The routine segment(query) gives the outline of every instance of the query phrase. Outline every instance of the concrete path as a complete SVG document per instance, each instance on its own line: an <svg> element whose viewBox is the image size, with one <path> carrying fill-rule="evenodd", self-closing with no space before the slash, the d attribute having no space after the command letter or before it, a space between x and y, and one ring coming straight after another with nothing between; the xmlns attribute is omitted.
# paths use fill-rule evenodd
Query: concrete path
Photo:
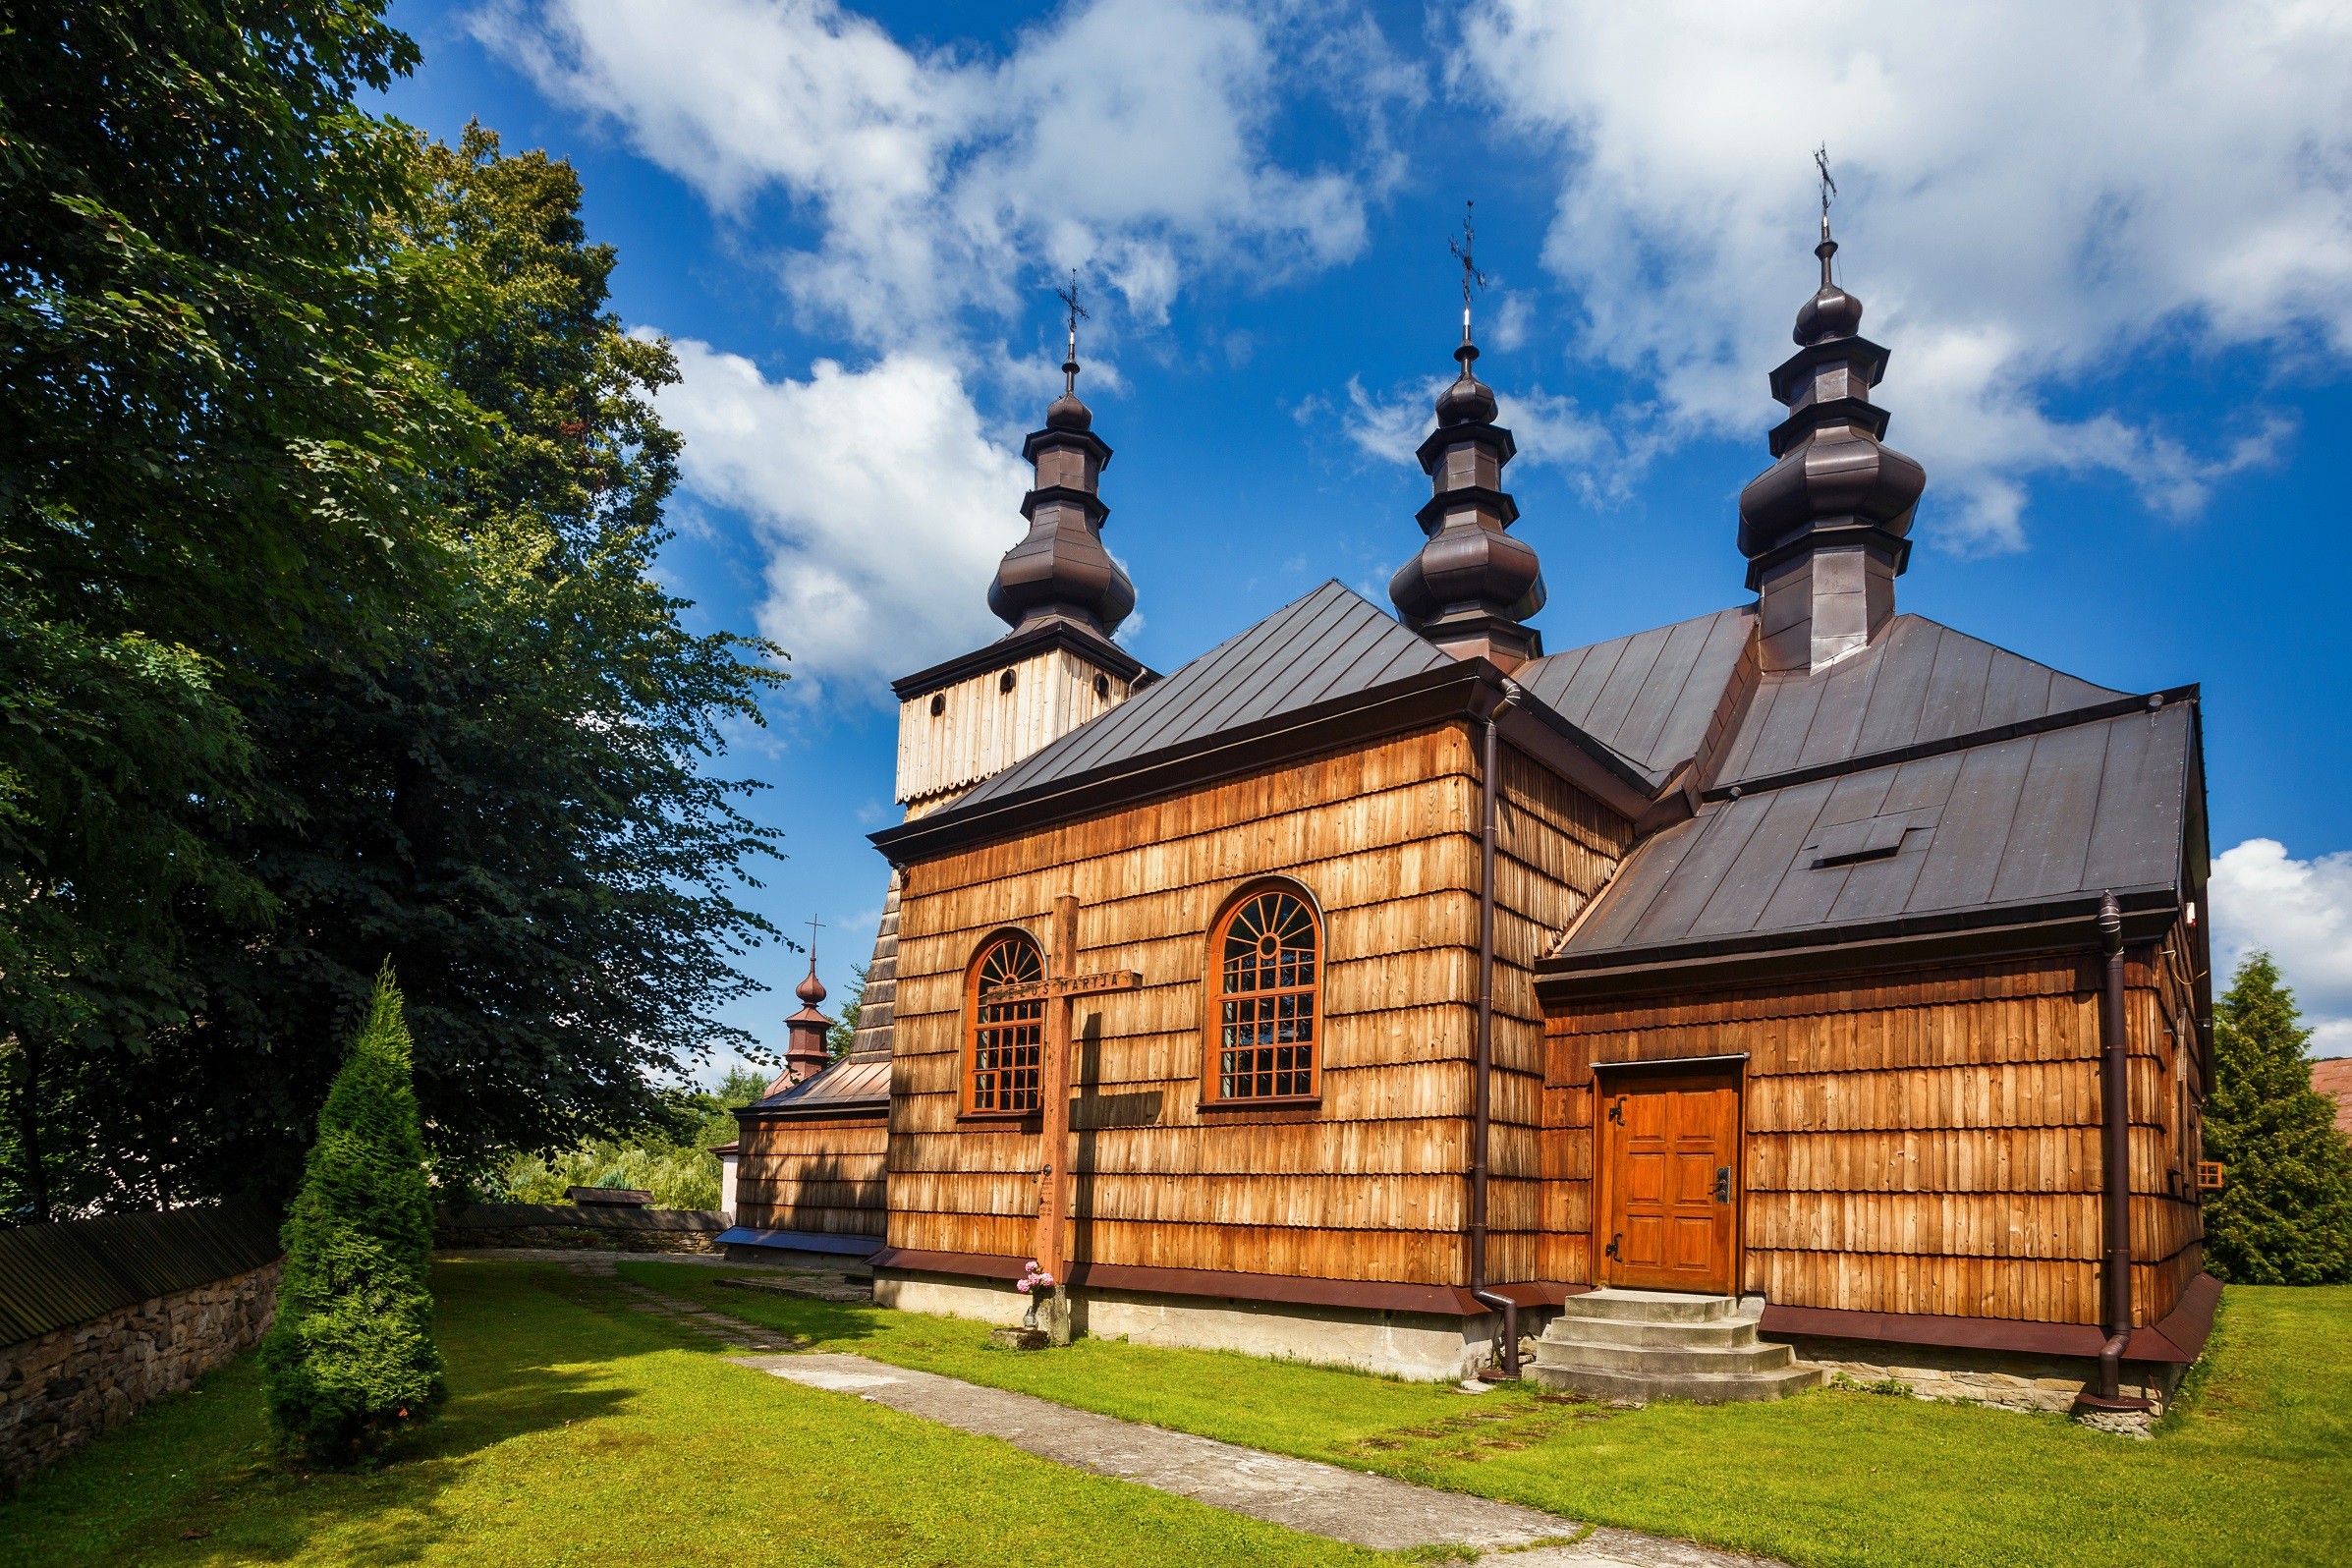
<svg viewBox="0 0 2352 1568"><path fill-rule="evenodd" d="M1764 1568L1766 1561L1612 1529L1593 1529L1526 1507L1418 1485L1063 1407L1043 1400L842 1354L736 1356L738 1364L807 1386L845 1393L973 1432L995 1436L1041 1458L1169 1492L1297 1530L1376 1549L1457 1544L1481 1552L1506 1551L1496 1568Z"/></svg>

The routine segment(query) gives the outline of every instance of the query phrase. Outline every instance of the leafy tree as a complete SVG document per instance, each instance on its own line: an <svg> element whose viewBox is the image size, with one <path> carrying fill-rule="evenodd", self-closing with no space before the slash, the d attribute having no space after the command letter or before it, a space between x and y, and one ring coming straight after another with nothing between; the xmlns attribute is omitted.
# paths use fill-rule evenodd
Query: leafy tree
<svg viewBox="0 0 2352 1568"><path fill-rule="evenodd" d="M2205 1107L2205 1151L2224 1164L2225 1186L2205 1206L2207 1267L2223 1280L2259 1284L2320 1284L2352 1281L2352 1146L2334 1126L2334 1102L2313 1090L2307 1047L2311 1035L2268 954L2257 950L2245 959L2216 1008L2214 1026L2216 1085Z"/></svg>
<svg viewBox="0 0 2352 1568"><path fill-rule="evenodd" d="M427 1287L433 1219L401 996L388 968L375 980L365 1021L353 1039L320 1115L304 1182L282 1232L287 1254L274 1321L260 1348L271 1427L289 1449L315 1463L344 1466L364 1455L404 1423L426 1418L445 1395L442 1364L432 1336L433 1302Z"/></svg>
<svg viewBox="0 0 2352 1568"><path fill-rule="evenodd" d="M868 981L868 966L853 965L851 982L836 1019L827 1032L826 1045L829 1057L837 1061L846 1056L854 1046Z"/></svg>
<svg viewBox="0 0 2352 1568"><path fill-rule="evenodd" d="M368 657L403 576L425 563L431 475L454 466L469 426L459 396L420 351L447 332L386 216L412 208L416 160L404 135L353 108L353 93L410 68L415 48L365 2L299 0L262 7L84 0L74 5L0 4L0 1030L12 1101L1 1151L17 1210L33 1215L124 1186L155 1196L150 1150L168 1148L164 1129L108 1132L115 1083L152 1069L150 1036L187 1013L203 989L182 956L180 916L194 904L221 927L251 930L269 913L268 896L217 841L217 827L251 811L256 795L237 706L256 658Z"/></svg>
<svg viewBox="0 0 2352 1568"><path fill-rule="evenodd" d="M624 1186L651 1192L655 1207L712 1209L719 1205L722 1172L710 1148L734 1141L739 1133L733 1110L759 1097L769 1081L765 1075L740 1067L732 1070L715 1092L678 1092L669 1099L666 1134L658 1125L632 1141L593 1139L565 1153L548 1157L527 1152L511 1159L493 1186L505 1201L560 1204L571 1186Z"/></svg>

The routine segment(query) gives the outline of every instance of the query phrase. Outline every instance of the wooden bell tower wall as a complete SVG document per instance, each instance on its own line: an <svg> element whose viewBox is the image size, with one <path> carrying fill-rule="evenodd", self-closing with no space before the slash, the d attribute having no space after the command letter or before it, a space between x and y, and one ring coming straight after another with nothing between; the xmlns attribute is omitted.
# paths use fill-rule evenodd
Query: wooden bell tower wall
<svg viewBox="0 0 2352 1568"><path fill-rule="evenodd" d="M753 1228L852 1236L883 1236L887 1120L879 1113L853 1117L756 1120L746 1124L740 1140L736 1223Z"/></svg>

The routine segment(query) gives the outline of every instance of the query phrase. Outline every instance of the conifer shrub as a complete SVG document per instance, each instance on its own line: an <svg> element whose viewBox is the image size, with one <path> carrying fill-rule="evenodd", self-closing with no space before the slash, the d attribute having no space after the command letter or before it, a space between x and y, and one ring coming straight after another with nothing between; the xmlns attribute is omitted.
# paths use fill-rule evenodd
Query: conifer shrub
<svg viewBox="0 0 2352 1568"><path fill-rule="evenodd" d="M432 1333L433 1303L427 1286L433 1219L401 994L388 966L377 978L366 1020L354 1037L320 1113L304 1182L281 1233L287 1254L275 1318L261 1349L270 1425L286 1450L314 1465L347 1466L372 1454L391 1431L428 1417L444 1397L443 1367Z"/></svg>
<svg viewBox="0 0 2352 1568"><path fill-rule="evenodd" d="M2313 1089L2307 1047L2311 1035L2268 954L2257 950L2244 960L2214 1013L2215 1086L2205 1106L2205 1155L2224 1164L2224 1187L2205 1204L2207 1268L2225 1281L2269 1285L2329 1284L2352 1280L2352 1144L2334 1127L2334 1102Z"/></svg>

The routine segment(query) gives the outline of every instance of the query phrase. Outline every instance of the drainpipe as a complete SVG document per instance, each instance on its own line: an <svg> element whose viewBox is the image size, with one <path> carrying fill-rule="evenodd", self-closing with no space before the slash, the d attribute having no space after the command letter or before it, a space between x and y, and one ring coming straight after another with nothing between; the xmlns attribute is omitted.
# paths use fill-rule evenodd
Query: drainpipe
<svg viewBox="0 0 2352 1568"><path fill-rule="evenodd" d="M2107 1338L2099 1356L2098 1404L2110 1409L2147 1409L2147 1401L2123 1399L2120 1389L2121 1359L2132 1330L2133 1295L2129 1218L2128 1046L2126 1027L2124 947L2120 907L2111 892L2102 895L2098 921L2105 962L2100 1009L2102 1140L2103 1303Z"/></svg>
<svg viewBox="0 0 2352 1568"><path fill-rule="evenodd" d="M1487 1199L1489 1168L1495 907L1498 797L1498 719L1524 694L1521 687L1505 678L1500 700L1484 719L1483 741L1481 889L1470 1215L1467 1231L1470 1256L1470 1293L1474 1300L1502 1314L1501 1371L1506 1379L1516 1380L1520 1374L1518 1305L1486 1288Z"/></svg>

